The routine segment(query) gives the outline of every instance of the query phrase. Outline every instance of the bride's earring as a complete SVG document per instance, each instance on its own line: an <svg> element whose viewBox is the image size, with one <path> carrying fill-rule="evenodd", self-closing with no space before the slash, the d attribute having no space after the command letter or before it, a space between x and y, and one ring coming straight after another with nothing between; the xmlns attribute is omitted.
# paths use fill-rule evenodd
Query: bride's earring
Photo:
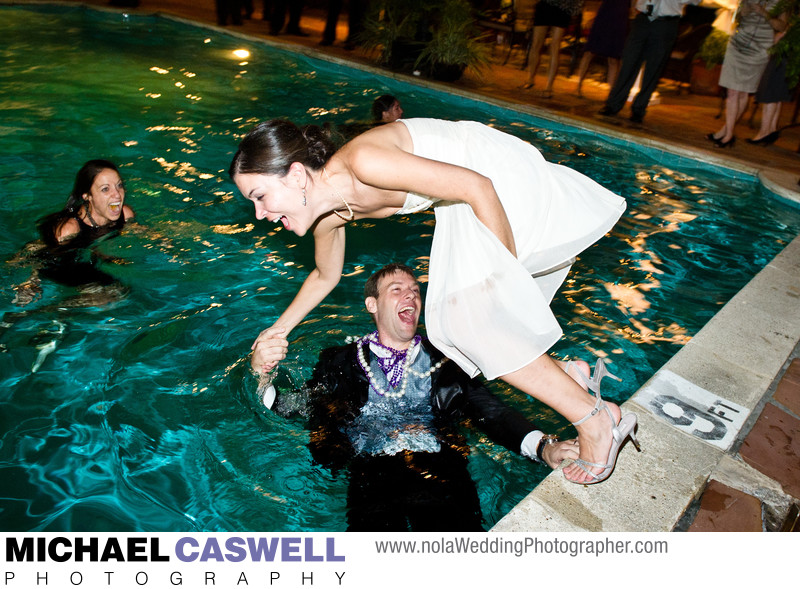
<svg viewBox="0 0 800 589"><path fill-rule="evenodd" d="M303 200L303 206L307 206L306 189L304 188L302 188Z"/></svg>

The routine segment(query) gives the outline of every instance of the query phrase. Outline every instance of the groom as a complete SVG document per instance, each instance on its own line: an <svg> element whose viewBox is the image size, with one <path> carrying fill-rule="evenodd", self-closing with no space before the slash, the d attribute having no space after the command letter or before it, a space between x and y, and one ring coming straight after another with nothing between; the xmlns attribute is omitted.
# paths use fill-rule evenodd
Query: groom
<svg viewBox="0 0 800 589"><path fill-rule="evenodd" d="M308 386L310 397L310 449L315 461L335 471L347 467L350 475L348 494L349 531L475 531L483 529L478 493L467 469L469 448L457 425L466 418L508 449L555 468L565 459L578 458L577 440L558 441L556 437L545 435L523 416L505 405L476 379L472 379L416 332L422 307L420 289L412 270L401 264L389 264L372 275L366 283L365 302L378 330L348 345L323 350ZM275 335L264 347L275 351L274 359L262 349L259 362L281 359L286 341ZM265 397L265 405L272 407L276 400L274 390Z"/></svg>

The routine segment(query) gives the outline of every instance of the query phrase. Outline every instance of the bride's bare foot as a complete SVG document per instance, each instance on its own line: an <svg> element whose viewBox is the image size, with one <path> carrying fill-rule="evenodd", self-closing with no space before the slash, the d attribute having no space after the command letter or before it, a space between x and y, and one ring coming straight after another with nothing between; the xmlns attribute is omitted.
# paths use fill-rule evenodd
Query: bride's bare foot
<svg viewBox="0 0 800 589"><path fill-rule="evenodd" d="M577 427L579 433L580 449L580 460L586 463L592 463L602 465L607 465L613 441L612 428L619 423L621 416L621 411L618 405L610 402L602 401L608 409L608 412L601 406L596 414ZM605 466L589 466L585 463L583 469L578 462L574 462L564 469L564 474L567 479L575 483L584 484L593 482L594 478L585 468L595 475L599 475L605 470ZM610 422L613 415L614 423Z"/></svg>

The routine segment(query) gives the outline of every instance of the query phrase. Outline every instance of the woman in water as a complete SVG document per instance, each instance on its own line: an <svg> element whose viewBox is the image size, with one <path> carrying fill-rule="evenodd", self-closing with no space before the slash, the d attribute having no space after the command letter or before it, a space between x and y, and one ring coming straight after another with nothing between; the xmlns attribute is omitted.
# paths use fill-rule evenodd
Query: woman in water
<svg viewBox="0 0 800 589"><path fill-rule="evenodd" d="M599 483L612 473L620 446L628 436L634 438L635 414L622 415L619 406L601 400L598 387L606 371L600 360L591 379L587 362L556 362L546 352L563 334L548 304L566 276L575 256L611 229L625 209L625 201L575 170L546 162L538 150L522 140L479 123L409 119L383 125L361 134L337 151L319 127L310 126L301 129L289 121L274 120L260 124L242 140L229 171L241 193L254 204L257 218L279 223L301 237L310 230L314 236L316 265L285 312L253 344L252 366L262 372L270 371L287 352L289 332L334 289L342 276L345 248L345 226L353 220L419 212L435 204L436 223L430 259L426 311L426 328L433 344L472 375L482 372L487 379L499 378L552 407L576 425L580 439L582 457L564 470L567 480L583 484ZM400 320L404 320L404 308L397 309ZM596 399L588 393L587 387L598 393Z"/></svg>
<svg viewBox="0 0 800 589"><path fill-rule="evenodd" d="M87 245L96 239L114 230L121 229L125 222L134 216L132 209L124 204L125 196L125 188L117 167L108 160L99 159L86 162L77 173L73 188L63 209L46 217L40 221L39 228L43 241L50 247L77 242Z"/></svg>
<svg viewBox="0 0 800 589"><path fill-rule="evenodd" d="M92 253L90 259L86 259L86 249L99 238L119 229L134 216L133 210L125 203L125 188L117 167L110 161L99 159L86 162L77 173L73 188L64 208L41 219L37 225L43 242L26 248L35 259L35 267L32 277L17 288L16 304L25 304L36 298L40 291L39 275L67 286L81 286L92 284L106 286L116 282L114 278L96 267L97 254Z"/></svg>

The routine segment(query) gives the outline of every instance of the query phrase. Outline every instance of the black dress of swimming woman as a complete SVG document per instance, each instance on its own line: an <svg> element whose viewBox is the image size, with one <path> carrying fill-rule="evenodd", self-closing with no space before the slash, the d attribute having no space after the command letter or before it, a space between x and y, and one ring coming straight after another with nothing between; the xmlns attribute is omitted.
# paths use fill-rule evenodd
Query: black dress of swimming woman
<svg viewBox="0 0 800 589"><path fill-rule="evenodd" d="M17 287L16 304L23 305L38 297L40 276L66 286L79 287L90 285L107 286L118 282L114 277L98 268L97 263L100 259L108 260L89 246L108 235L115 235L134 214L131 208L124 204L125 188L116 166L108 160L90 160L78 171L73 188L64 209L41 218L37 225L42 241L25 248L33 259L34 273L31 279Z"/></svg>

